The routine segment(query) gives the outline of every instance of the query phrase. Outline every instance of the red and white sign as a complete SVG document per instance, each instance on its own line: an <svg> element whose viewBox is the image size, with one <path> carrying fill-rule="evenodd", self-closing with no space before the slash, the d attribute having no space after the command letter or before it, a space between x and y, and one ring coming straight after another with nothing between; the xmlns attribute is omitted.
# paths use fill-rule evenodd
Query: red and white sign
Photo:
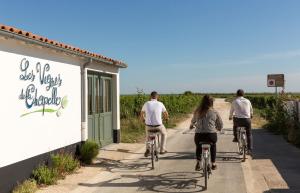
<svg viewBox="0 0 300 193"><path fill-rule="evenodd" d="M276 83L275 79L269 79L267 84L269 88L270 87L275 87Z"/></svg>
<svg viewBox="0 0 300 193"><path fill-rule="evenodd" d="M267 77L267 86L270 87L284 87L285 85L285 83L284 74L269 74Z"/></svg>

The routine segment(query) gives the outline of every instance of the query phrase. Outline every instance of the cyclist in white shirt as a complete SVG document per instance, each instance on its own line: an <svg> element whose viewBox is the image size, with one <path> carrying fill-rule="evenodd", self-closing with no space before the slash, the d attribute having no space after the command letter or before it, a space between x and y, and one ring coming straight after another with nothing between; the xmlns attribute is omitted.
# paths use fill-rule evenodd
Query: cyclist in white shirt
<svg viewBox="0 0 300 193"><path fill-rule="evenodd" d="M231 107L229 119L234 121L234 125L233 129L234 137L233 142L237 142L237 127L245 127L247 136L248 152L250 155L253 149L252 137L251 126L251 119L253 116L253 109L251 103L248 99L244 98L244 91L240 88L237 92L237 97L233 101L231 105Z"/></svg>
<svg viewBox="0 0 300 193"><path fill-rule="evenodd" d="M146 102L143 106L141 112L141 119L145 122L146 138L146 142L148 141L148 131L152 129L159 129L161 134L161 141L160 154L163 154L167 152L166 149L166 144L167 132L165 126L163 125L162 118L162 114L167 121L168 117L168 113L163 103L158 101L158 97L159 97L158 93L154 90L151 94L151 100ZM145 157L149 156L150 152L150 146L146 143L146 148Z"/></svg>

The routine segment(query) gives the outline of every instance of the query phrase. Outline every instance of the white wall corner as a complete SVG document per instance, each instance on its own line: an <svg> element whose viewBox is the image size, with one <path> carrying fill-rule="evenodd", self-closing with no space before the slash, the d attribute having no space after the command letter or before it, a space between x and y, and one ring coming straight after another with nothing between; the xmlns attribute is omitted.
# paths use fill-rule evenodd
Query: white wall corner
<svg viewBox="0 0 300 193"><path fill-rule="evenodd" d="M81 141L86 141L88 139L88 135L87 122L82 122L81 125Z"/></svg>
<svg viewBox="0 0 300 193"><path fill-rule="evenodd" d="M116 76L116 99L117 109L116 107L117 115L116 113L117 125L116 123L117 127L117 130L121 129L120 128L120 79L119 72Z"/></svg>

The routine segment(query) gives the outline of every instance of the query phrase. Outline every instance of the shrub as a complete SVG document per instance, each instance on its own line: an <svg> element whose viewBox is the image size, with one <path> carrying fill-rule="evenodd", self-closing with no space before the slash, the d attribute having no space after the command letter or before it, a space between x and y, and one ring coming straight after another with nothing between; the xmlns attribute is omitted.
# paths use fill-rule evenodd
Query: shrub
<svg viewBox="0 0 300 193"><path fill-rule="evenodd" d="M86 164L91 164L93 159L98 155L99 151L99 145L96 143L92 141L87 141L81 146L80 151L80 153L81 161Z"/></svg>
<svg viewBox="0 0 300 193"><path fill-rule="evenodd" d="M67 174L71 173L77 169L80 165L78 160L74 159L72 155L64 153L62 154L51 155L51 159L53 168L58 172L59 177L63 177Z"/></svg>
<svg viewBox="0 0 300 193"><path fill-rule="evenodd" d="M184 95L192 95L193 94L192 91L186 91L185 90Z"/></svg>
<svg viewBox="0 0 300 193"><path fill-rule="evenodd" d="M36 192L38 188L37 189L37 184L35 180L31 179L27 180L26 180L22 183L15 187L13 191L11 192L14 193L32 193Z"/></svg>
<svg viewBox="0 0 300 193"><path fill-rule="evenodd" d="M285 104L283 100L279 99L278 99L276 103L273 107L273 108L270 107L266 108L265 112L266 116L265 116L269 122L264 127L272 131L276 134L281 134L285 135L288 133L289 127L290 117L285 108Z"/></svg>
<svg viewBox="0 0 300 193"><path fill-rule="evenodd" d="M289 142L298 146L300 146L300 125L297 112L292 109L291 111L291 106L289 106L286 99L282 97L276 100L276 103L273 103L272 106L267 106L269 107L265 109L265 116L268 121L268 123L263 127L267 129L268 129L276 134L280 134L284 136Z"/></svg>
<svg viewBox="0 0 300 193"><path fill-rule="evenodd" d="M33 174L33 178L35 179L38 184L42 184L49 185L55 184L58 178L58 174L57 170L50 168L44 165L42 165L40 166L34 170L32 174Z"/></svg>

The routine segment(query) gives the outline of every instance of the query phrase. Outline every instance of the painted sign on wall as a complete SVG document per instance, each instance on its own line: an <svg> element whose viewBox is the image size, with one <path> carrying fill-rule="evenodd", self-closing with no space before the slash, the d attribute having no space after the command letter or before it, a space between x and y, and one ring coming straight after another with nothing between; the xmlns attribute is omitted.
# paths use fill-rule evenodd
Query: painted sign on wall
<svg viewBox="0 0 300 193"><path fill-rule="evenodd" d="M1 157L0 162L0 167L12 164L40 154L73 144L81 141L81 83L80 66L61 62L58 62L54 54L48 54L46 49L43 58L38 58L29 56L30 50L28 55L24 55L12 53L0 50L0 63L1 69L0 84L1 92L0 97L1 105L0 112L1 122L0 131L1 135L0 146Z"/></svg>
<svg viewBox="0 0 300 193"><path fill-rule="evenodd" d="M62 86L63 82L60 74L54 75L51 72L51 67L49 63L44 64L40 62L35 63L31 63L27 58L23 58L20 63L20 70L21 72L19 76L20 81L25 81L29 84L24 88L23 87L19 96L19 99L24 101L25 105L28 110L28 112L22 114L21 117L29 115L33 113L42 113L43 115L46 113L55 113L58 117L62 114L62 109L66 108L68 101L67 96L63 97L59 96L58 89ZM36 85L40 85L38 86L46 92L46 95L41 94L40 91Z"/></svg>

